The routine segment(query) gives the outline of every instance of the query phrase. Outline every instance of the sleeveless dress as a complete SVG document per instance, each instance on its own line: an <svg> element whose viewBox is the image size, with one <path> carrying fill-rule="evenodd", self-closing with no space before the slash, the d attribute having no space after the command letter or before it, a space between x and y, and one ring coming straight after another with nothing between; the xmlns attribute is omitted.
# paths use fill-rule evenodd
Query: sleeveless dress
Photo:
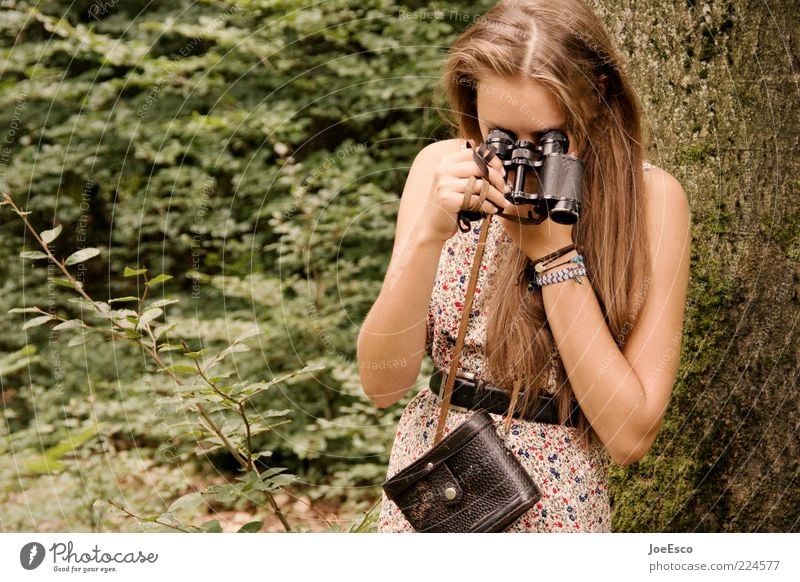
<svg viewBox="0 0 800 582"><path fill-rule="evenodd" d="M575 428L514 418L507 434L502 433L506 444L534 479L542 493L541 500L505 529L509 532L611 532L611 510L607 486L607 471L611 461L605 447L598 442L587 447L580 442ZM457 232L443 247L428 309L426 352L439 370L448 371L456 340L469 277L482 222L475 221L470 232ZM517 252L513 241L496 216L491 222L474 294L472 307L459 368L492 382L484 357L487 318L484 309L485 290L491 289L499 258L510 252ZM387 471L388 479L432 448L439 413L438 396L430 390L427 383L406 406L398 424ZM382 491L381 508L376 529L380 532L414 532L413 528L393 502ZM445 424L445 435L466 420L471 413L450 408ZM490 413L495 426L500 427L505 416ZM555 392L555 382L552 374L547 392ZM652 167L645 161L644 170Z"/></svg>

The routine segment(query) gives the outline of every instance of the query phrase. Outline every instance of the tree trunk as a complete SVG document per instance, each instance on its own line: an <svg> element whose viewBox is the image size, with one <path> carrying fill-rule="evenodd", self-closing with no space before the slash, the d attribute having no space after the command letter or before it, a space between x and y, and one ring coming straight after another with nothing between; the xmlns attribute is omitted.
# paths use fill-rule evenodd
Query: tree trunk
<svg viewBox="0 0 800 582"><path fill-rule="evenodd" d="M650 455L628 468L614 467L610 484L615 510L615 531L740 532L797 532L800 501L798 482L798 320L800 201L798 197L798 87L797 62L800 15L795 2L681 2L669 7L660 0L627 2L593 2L629 58L628 68L641 95L651 131L648 160L672 173L682 183L692 207L693 243L690 288L681 367L665 422Z"/></svg>

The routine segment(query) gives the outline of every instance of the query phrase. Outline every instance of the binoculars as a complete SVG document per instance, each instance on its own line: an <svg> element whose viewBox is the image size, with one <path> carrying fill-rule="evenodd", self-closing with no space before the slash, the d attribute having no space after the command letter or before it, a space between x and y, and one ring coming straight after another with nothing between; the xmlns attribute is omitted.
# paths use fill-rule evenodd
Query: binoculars
<svg viewBox="0 0 800 582"><path fill-rule="evenodd" d="M495 129L487 135L486 145L494 147L508 175L515 169L514 183L511 192L505 195L507 200L516 205L532 205L539 216L535 219L529 211L528 220L521 216L518 221L524 223L539 223L548 218L559 224L575 224L580 216L581 195L583 179L583 161L566 153L569 148L569 141L565 133L559 130L553 130L543 134L538 145L533 142L525 140L515 140L515 134ZM537 185L536 192L526 192L525 187L526 179L532 171L537 177ZM467 220L478 220L483 216L480 212L463 211Z"/></svg>

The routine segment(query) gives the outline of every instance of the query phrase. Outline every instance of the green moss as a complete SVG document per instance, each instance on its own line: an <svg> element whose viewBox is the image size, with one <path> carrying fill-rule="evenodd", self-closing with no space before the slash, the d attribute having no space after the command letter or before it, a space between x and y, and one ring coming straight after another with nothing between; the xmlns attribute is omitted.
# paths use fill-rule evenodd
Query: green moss
<svg viewBox="0 0 800 582"><path fill-rule="evenodd" d="M789 213L776 222L771 213L765 213L761 220L761 230L768 239L777 244L790 260L798 260L798 252L800 252L800 211L795 211ZM788 185L786 199L796 199L800 192L800 181L796 180L791 180Z"/></svg>
<svg viewBox="0 0 800 582"><path fill-rule="evenodd" d="M687 146L679 151L677 157L679 164L683 165L690 164L703 163L709 158L716 155L716 149L714 145L705 143L700 143Z"/></svg>

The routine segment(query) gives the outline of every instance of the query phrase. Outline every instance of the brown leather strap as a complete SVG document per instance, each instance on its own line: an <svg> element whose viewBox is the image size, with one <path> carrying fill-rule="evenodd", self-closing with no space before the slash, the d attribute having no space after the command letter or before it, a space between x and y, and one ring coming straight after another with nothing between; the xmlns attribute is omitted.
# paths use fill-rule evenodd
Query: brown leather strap
<svg viewBox="0 0 800 582"><path fill-rule="evenodd" d="M492 215L488 214L483 220L481 230L474 257L457 337L449 372L446 378L446 383L444 390L440 390L442 397L439 416L434 441L434 446L438 443L444 434L445 420L449 411L451 397L465 338L473 298L488 232L491 224Z"/></svg>

